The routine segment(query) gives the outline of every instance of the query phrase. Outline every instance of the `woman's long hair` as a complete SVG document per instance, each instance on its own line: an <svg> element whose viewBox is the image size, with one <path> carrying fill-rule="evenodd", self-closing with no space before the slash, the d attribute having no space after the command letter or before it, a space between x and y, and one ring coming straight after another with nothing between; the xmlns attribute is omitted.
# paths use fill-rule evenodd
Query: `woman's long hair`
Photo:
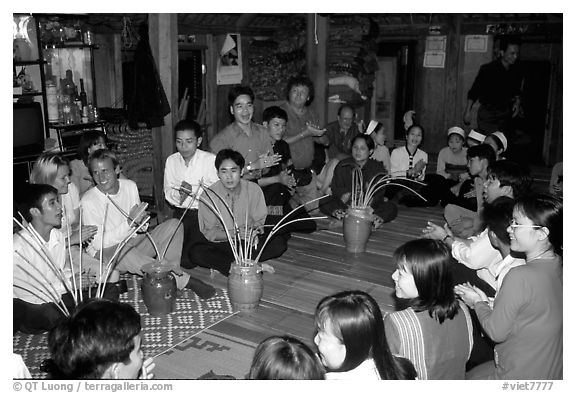
<svg viewBox="0 0 576 393"><path fill-rule="evenodd" d="M342 365L336 372L341 372L353 370L366 360L372 358L382 379L401 379L404 375L399 362L391 353L386 338L381 310L375 300L368 294L362 291L345 291L323 298L318 305L315 314L315 321L317 328L324 331L328 323L333 334L340 339L346 349L346 356Z"/></svg>
<svg viewBox="0 0 576 393"><path fill-rule="evenodd" d="M393 259L396 264L404 267L413 275L415 284L418 291L418 297L410 300L410 306L416 311L428 311L430 316L435 318L441 323L447 318L452 320L458 311L458 302L453 289L453 280L450 266L452 259L450 249L441 241L429 239L418 239L407 242L398 248L393 255Z"/></svg>
<svg viewBox="0 0 576 393"><path fill-rule="evenodd" d="M290 336L273 336L262 341L256 349L249 374L249 379L256 380L320 380L324 379L325 373L324 369L320 361L311 349L298 339Z"/></svg>

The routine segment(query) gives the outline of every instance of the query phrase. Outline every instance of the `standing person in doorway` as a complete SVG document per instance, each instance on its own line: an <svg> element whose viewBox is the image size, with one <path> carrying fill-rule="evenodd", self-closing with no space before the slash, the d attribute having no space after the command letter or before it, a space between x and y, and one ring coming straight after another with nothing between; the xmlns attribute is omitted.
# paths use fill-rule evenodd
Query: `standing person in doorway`
<svg viewBox="0 0 576 393"><path fill-rule="evenodd" d="M477 100L481 103L477 116L477 124L480 131L486 134L496 131L508 131L510 120L521 114L521 92L523 77L516 62L519 55L519 41L511 38L507 39L503 38L499 44L499 57L492 62L482 65L468 93L468 100L463 116L464 124L470 125L472 119L471 108Z"/></svg>

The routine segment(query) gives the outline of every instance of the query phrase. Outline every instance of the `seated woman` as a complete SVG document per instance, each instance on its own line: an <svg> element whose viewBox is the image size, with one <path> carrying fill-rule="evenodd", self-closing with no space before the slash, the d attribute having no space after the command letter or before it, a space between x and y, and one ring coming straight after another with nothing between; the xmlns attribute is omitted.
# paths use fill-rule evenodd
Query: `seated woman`
<svg viewBox="0 0 576 393"><path fill-rule="evenodd" d="M465 379L466 363L472 351L472 322L467 307L456 299L452 283L452 276L450 268L452 261L450 249L441 242L429 239L418 239L406 243L396 250L393 257L398 266L392 276L396 289L396 296L401 299L407 299L410 305L407 309L386 315L384 322L387 337L392 353L408 358L415 366L419 379Z"/></svg>
<svg viewBox="0 0 576 393"><path fill-rule="evenodd" d="M80 264L80 245L85 242L93 238L97 230L96 226L92 225L83 225L80 239L79 220L79 209L80 203L78 190L75 184L70 181L70 167L68 161L64 158L57 154L48 152L39 156L35 162L30 175L30 184L47 184L53 186L58 192L58 199L63 209L60 230L63 236L66 240L66 246L70 248L70 252L66 252L67 264L69 264L71 255L77 271ZM91 271L90 276L92 280L100 268L98 260L89 255L84 251L82 251L82 269L85 273Z"/></svg>
<svg viewBox="0 0 576 393"><path fill-rule="evenodd" d="M235 236L235 223L242 239L253 228L258 235L258 249L253 251L253 256L257 255L263 245L267 235L263 228L267 213L267 209L262 191L258 185L252 182L240 179L245 163L243 156L239 152L229 149L223 149L216 154L215 165L218 171L219 181L215 183L205 191L200 199L198 217L200 233L198 239L193 239L194 244L190 251L190 259L197 265L215 269L228 277L231 264L234 260L234 253L228 240L228 235ZM287 247L285 235L278 235L272 237L264 249L260 261L278 257L283 254ZM223 221L210 209L211 200L221 213ZM229 207L233 215L232 217L225 204ZM211 195L211 199L205 194Z"/></svg>
<svg viewBox="0 0 576 393"><path fill-rule="evenodd" d="M363 134L358 134L352 140L352 157L343 160L339 162L334 171L331 187L332 191L332 195L327 197L324 201L320 201L320 209L323 213L331 216L339 220L343 218L346 210L351 201L352 183L352 175L354 168L360 167L362 174L365 186L378 174L386 173L385 169L382 163L368 157L374 152L374 141L370 136ZM397 207L393 202L387 201L384 197L384 189L376 193L370 204L374 211L373 215L374 221L373 225L377 228L384 223L393 220L397 215Z"/></svg>
<svg viewBox="0 0 576 393"><path fill-rule="evenodd" d="M155 366L152 358L143 359L140 315L128 304L111 301L104 299L91 299L79 305L72 315L64 320L51 331L48 336L48 346L52 357L48 367L52 378L64 379L152 379L154 375L150 373Z"/></svg>
<svg viewBox="0 0 576 393"><path fill-rule="evenodd" d="M325 371L318 358L308 346L296 338L289 336L273 336L266 339L259 344L255 351L249 375L249 379L254 380L321 380L325 379Z"/></svg>
<svg viewBox="0 0 576 393"><path fill-rule="evenodd" d="M513 218L508 228L511 250L526 254L526 264L512 268L506 275L491 307L487 295L481 290L468 284L457 285L455 291L469 307L474 309L484 331L495 343L495 360L484 363L474 368L466 375L467 379L482 379L547 380L563 378L563 264L562 260L563 242L563 208L562 201L554 196L542 194L524 196L517 199L513 212Z"/></svg>
<svg viewBox="0 0 576 393"><path fill-rule="evenodd" d="M428 156L426 152L422 151L419 147L423 139L424 129L419 125L413 124L406 130L406 145L393 150L391 154L391 175L395 178L401 178L394 181L403 184L404 184L420 193L426 200L425 202L420 198L407 190L396 187L387 187L386 195L396 201L410 207L415 206L436 206L439 201L444 199L450 191L442 176L435 174L426 174L426 167L428 160ZM426 184L423 186L402 180L403 177L410 179L419 181Z"/></svg>
<svg viewBox="0 0 576 393"><path fill-rule="evenodd" d="M326 379L354 379L360 381L393 380L415 379L417 375L413 365L407 359L394 356L391 352L387 342L381 310L375 300L367 293L360 291L345 291L323 298L316 307L315 316L315 322L317 330L314 341L318 349L320 360L329 372L326 375Z"/></svg>

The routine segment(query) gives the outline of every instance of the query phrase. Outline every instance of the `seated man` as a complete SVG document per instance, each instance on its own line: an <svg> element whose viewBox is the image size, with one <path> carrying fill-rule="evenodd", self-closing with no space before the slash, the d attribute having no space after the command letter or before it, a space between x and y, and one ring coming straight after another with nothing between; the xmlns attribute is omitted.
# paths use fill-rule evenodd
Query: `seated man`
<svg viewBox="0 0 576 393"><path fill-rule="evenodd" d="M176 124L174 137L177 152L169 156L166 160L164 175L164 197L173 209L173 218L180 219L186 211L182 221L184 232L184 238L181 259L181 266L185 268L192 268L196 265L190 260L190 251L199 232L198 221L199 196L203 193L200 183L208 187L219 180L214 165L215 155L200 149L203 138L201 127L197 122L189 120L182 120Z"/></svg>
<svg viewBox="0 0 576 393"><path fill-rule="evenodd" d="M80 304L74 312L68 319L64 320L49 333L48 342L51 358L48 366L52 379L153 379L151 372L155 365L152 358L143 359L140 315L128 304L115 302L104 299L93 299Z"/></svg>
<svg viewBox="0 0 576 393"><path fill-rule="evenodd" d="M443 241L452 248L452 255L459 263L457 270L454 275L456 284L469 281L479 287L490 297L495 293L496 279L486 279L491 276L488 268L502 259L500 253L492 247L488 234L488 229L484 229L479 235L464 239L453 236L450 230L429 222L427 228L423 230L427 237ZM527 170L518 164L507 160L493 162L488 169L488 174L483 193L484 204L492 204L497 198L504 197L513 198L521 196L527 193L530 187L532 180ZM483 280L477 277L474 271L479 271L477 276L482 276Z"/></svg>
<svg viewBox="0 0 576 393"><path fill-rule="evenodd" d="M495 160L495 154L493 149L488 145L483 144L471 147L467 150L468 170L472 178L463 182L457 198L450 198L453 203L446 205L444 212L444 216L450 228L455 235L466 238L478 233L480 222L478 214L482 206L482 192L488 173L488 168Z"/></svg>
<svg viewBox="0 0 576 393"><path fill-rule="evenodd" d="M231 248L228 235L235 238L235 226L238 226L240 236L243 240L248 230L255 229L259 235L258 248L251 253L254 257L258 254L266 238L263 227L267 214L267 209L262 191L258 185L252 182L240 179L245 162L240 152L224 148L217 153L215 163L220 181L216 182L202 195L198 215L199 225L203 238L196 241L191 251L192 260L199 265L215 269L228 277L231 264L234 260L234 253ZM284 235L277 235L272 237L264 249L260 261L278 257L283 254L287 247ZM223 222L209 206L217 207L222 215ZM225 205L229 207L233 215L233 218Z"/></svg>
<svg viewBox="0 0 576 393"><path fill-rule="evenodd" d="M85 192L81 201L83 208L82 212L84 225L97 225L98 231L88 248L88 252L98 259L102 252L104 261L110 261L118 245L125 240L141 220L143 207L140 200L136 183L127 179L118 179L119 171L119 163L114 153L103 148L90 155L89 168L97 186ZM114 267L115 275L124 272L141 275L143 266L161 258L164 263L172 267L178 289L190 288L201 297L206 298L213 296L214 292L213 288L194 278L180 269L180 261L183 237L183 230L177 219L170 219L155 227L149 234L150 238L143 234L135 234L118 254ZM160 255L156 252L152 238Z"/></svg>
<svg viewBox="0 0 576 393"><path fill-rule="evenodd" d="M26 230L21 230L13 235L14 254L13 259L13 330L34 334L49 330L65 315L58 307L65 307L61 296L66 293L70 285L69 278L64 273L66 256L65 239L59 229L62 218L62 210L58 198L58 192L53 186L42 184L29 184L18 198L19 210L29 224ZM68 306L74 306L69 300Z"/></svg>

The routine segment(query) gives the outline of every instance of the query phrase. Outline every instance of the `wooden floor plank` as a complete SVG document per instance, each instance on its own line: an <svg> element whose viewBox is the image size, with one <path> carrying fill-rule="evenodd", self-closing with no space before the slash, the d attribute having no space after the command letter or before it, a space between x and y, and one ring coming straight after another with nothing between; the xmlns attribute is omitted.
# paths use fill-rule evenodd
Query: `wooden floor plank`
<svg viewBox="0 0 576 393"><path fill-rule="evenodd" d="M344 290L355 289L362 290L372 295L381 307L383 313L395 311L394 285L390 275L396 268L392 256L396 248L405 242L419 237L427 221L443 222L441 207L431 208L409 208L400 207L398 218L377 230L373 231L365 253L353 254L346 251L341 229L331 230L319 230L310 234L294 233L288 243L288 249L281 257L267 262L277 270L275 274L264 273L264 292L259 308L253 313L238 313L219 323L211 329L257 344L271 335L292 335L312 346L315 332L314 311L319 301L325 296ZM220 288L227 288L227 278L217 272L211 275L210 269L197 268L188 271L195 277ZM251 359L247 359L248 369Z"/></svg>

